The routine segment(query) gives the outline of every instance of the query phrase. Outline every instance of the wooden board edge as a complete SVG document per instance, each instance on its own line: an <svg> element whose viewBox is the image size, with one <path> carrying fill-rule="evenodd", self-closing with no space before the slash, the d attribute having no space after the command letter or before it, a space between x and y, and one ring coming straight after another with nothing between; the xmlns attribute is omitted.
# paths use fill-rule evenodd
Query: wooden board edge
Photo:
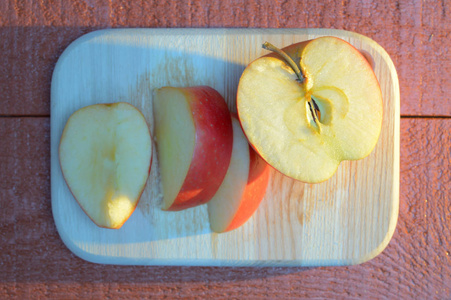
<svg viewBox="0 0 451 300"><path fill-rule="evenodd" d="M393 172L393 187L391 207L392 214L390 217L388 230L384 238L376 248L359 258L351 261L347 265L358 265L369 261L381 254L389 244L393 236L396 229L399 213L400 163L400 92L398 75L394 63L389 55L383 47L373 40L365 36L360 35L360 37L370 43L384 59L390 72L392 84L392 98L394 110L393 118L394 122L393 135L394 135L393 164L394 167Z"/></svg>
<svg viewBox="0 0 451 300"><path fill-rule="evenodd" d="M106 33L122 31L146 31L150 30L161 33L184 33L190 31L195 34L217 34L230 33L262 34L269 33L298 34L303 30L307 34L322 36L332 35L340 37L358 38L373 46L381 55L388 64L392 78L394 97L395 119L394 128L395 133L394 142L394 173L392 211L389 228L384 239L376 248L360 258L349 261L288 260L248 261L219 260L203 259L196 260L176 259L136 259L125 257L115 257L115 261L105 261L103 256L92 254L76 245L64 232L60 223L55 216L53 201L55 192L52 186L51 191L52 210L57 229L66 247L78 257L92 263L122 265L179 266L225 266L236 267L240 266L269 267L281 267L339 266L360 264L368 261L380 254L388 245L395 231L399 212L399 204L400 134L400 101L398 77L393 63L387 52L375 41L363 35L354 32L336 29L315 28L311 29L294 28L286 29L262 29L256 28L252 29L240 28L176 28L172 29L164 28L126 28L124 29L103 29L91 32L80 37L72 42L64 51L58 60L52 76L52 84L59 71L59 66L68 54L80 44ZM51 141L51 170L55 171L53 165L56 164L55 168L59 167L58 155L53 153L54 141ZM53 101L51 92L51 137L54 136L52 123L55 123ZM51 172L51 179L56 176L55 172Z"/></svg>

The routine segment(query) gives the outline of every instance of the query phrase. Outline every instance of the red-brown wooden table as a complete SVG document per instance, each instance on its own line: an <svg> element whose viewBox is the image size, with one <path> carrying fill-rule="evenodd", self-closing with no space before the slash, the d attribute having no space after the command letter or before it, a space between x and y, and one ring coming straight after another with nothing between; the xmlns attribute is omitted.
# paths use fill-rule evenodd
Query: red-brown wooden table
<svg viewBox="0 0 451 300"><path fill-rule="evenodd" d="M0 225L0 298L141 298L145 297L234 298L358 298L451 299L451 169L451 53L451 4L450 0L346 1L321 0L317 1L183 1L169 0L161 4L156 1L85 1L6 0L0 2ZM350 30L370 37L387 50L394 62L399 75L401 95L401 138L400 211L398 225L392 241L383 253L371 261L358 266L325 268L254 268L106 266L88 263L76 257L64 246L56 230L51 211L50 184L50 84L52 72L59 55L73 40L90 31L113 27L257 27L290 28L323 27Z"/></svg>

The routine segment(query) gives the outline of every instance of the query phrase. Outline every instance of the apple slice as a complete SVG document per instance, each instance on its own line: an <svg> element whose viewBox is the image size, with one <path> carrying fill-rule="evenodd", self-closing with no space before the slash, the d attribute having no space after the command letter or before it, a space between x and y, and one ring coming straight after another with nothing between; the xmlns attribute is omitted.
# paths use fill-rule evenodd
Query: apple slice
<svg viewBox="0 0 451 300"><path fill-rule="evenodd" d="M341 161L361 159L368 156L377 143L382 124L382 95L376 76L364 56L355 48L343 40L333 37L323 37L293 45L281 50L265 42L264 47L275 52L254 61L247 67L240 78L237 96L237 106L239 118L244 131L252 146L269 164L282 173L295 179L310 183L318 183L326 180L334 174Z"/></svg>
<svg viewBox="0 0 451 300"><path fill-rule="evenodd" d="M136 207L146 183L150 170L152 154L152 147L149 129L145 119L141 112L133 106L127 103L116 103L112 104L98 104L84 107L75 112L68 120L62 134L59 149L59 157L63 175L71 192L81 207L94 223L101 227L116 229L121 227L130 216Z"/></svg>
<svg viewBox="0 0 451 300"><path fill-rule="evenodd" d="M269 174L270 168L267 163L260 158L250 146L240 126L238 119L234 117L232 118L233 130L233 147L231 161L226 175L222 184L212 199L208 203L208 210L211 229L215 232L220 233L230 231L239 227L245 223L254 213L257 209L265 194L269 179Z"/></svg>
<svg viewBox="0 0 451 300"><path fill-rule="evenodd" d="M176 211L206 203L214 195L224 179L231 157L233 142L233 132L230 114L226 102L218 92L212 88L205 86L184 88L166 87L156 90L154 104L155 136L163 190L163 210Z"/></svg>

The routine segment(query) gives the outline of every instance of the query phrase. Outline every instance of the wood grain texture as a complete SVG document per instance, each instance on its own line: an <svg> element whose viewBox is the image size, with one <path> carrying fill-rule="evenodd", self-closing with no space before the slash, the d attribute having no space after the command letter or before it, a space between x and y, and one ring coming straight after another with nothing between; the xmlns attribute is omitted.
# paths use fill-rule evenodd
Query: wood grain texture
<svg viewBox="0 0 451 300"><path fill-rule="evenodd" d="M52 210L58 230L65 244L77 255L89 261L100 263L152 265L257 266L313 266L357 264L368 260L380 253L388 243L394 231L398 214L399 188L399 94L397 76L392 63L385 51L372 40L353 33L334 30L274 30L204 29L176 30L124 29L98 31L84 36L71 44L58 61L52 81L51 110L51 132ZM235 112L238 81L246 65L266 52L260 45L267 40L282 47L298 42L326 35L333 35L348 41L369 57L381 86L384 107L382 131L375 149L366 159L341 163L335 175L322 184L302 184L273 171L264 199L253 217L241 227L228 233L216 234L209 229L207 209L205 205L177 212L165 212L161 210L161 192L157 157L155 157L148 182L135 212L119 230L101 229L89 220L72 196L62 176L58 156L58 148L62 131L70 115L82 107L92 104L123 101L133 103L144 115L153 132L153 119L152 104L153 90L165 86L190 86L205 85L213 87L224 97L230 109ZM234 45L230 50L224 45Z"/></svg>
<svg viewBox="0 0 451 300"><path fill-rule="evenodd" d="M7 72L0 72L0 88L2 95L0 115L48 115L50 111L49 92L51 73L58 57L70 42L84 34L100 28L123 27L251 27L274 28L333 28L353 31L368 36L385 48L392 58L398 71L400 82L402 115L451 116L451 104L448 100L451 93L451 69L450 8L449 1L426 0L372 1L349 0L340 2L329 0L315 2L283 1L250 1L245 4L235 1L184 1L170 0L165 2L80 0L74 1L33 1L7 0L0 2L0 38L3 42L0 46L0 68Z"/></svg>
<svg viewBox="0 0 451 300"><path fill-rule="evenodd" d="M164 267L115 266L91 264L76 257L64 246L57 233L51 213L50 196L50 120L46 118L0 118L0 146L0 205L1 209L0 232L0 298L34 299L47 298L59 299L100 298L186 297L193 298L284 298L411 299L451 299L451 242L450 171L444 167L450 164L451 119L401 119L401 185L400 214L397 229L393 238L384 252L374 259L361 265L345 267L301 268L268 268Z"/></svg>
<svg viewBox="0 0 451 300"><path fill-rule="evenodd" d="M50 120L45 118L0 118L0 237L0 298L34 299L45 298L73 299L86 298L164 298L207 298L270 298L425 299L451 299L450 190L450 119L401 119L401 173L400 214L396 233L387 248L379 257L359 266L308 269L304 268L127 267L94 265L77 258L64 246L58 235L51 215L50 194ZM48 115L50 111L50 78L58 57L72 41L84 34L100 28L121 27L276 27L282 28L327 27L354 31L370 37L383 46L393 59L400 78L401 100L401 114L413 116L450 116L450 76L440 76L450 74L450 5L448 0L350 1L250 1L245 4L239 1L183 1L169 0L164 2L79 0L71 1L7 0L0 2L0 110L0 115Z"/></svg>

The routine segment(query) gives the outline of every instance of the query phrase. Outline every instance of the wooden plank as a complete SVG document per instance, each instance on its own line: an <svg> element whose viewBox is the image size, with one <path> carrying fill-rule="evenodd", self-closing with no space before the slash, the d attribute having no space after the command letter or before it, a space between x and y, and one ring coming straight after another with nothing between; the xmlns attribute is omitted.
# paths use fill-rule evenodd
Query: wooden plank
<svg viewBox="0 0 451 300"><path fill-rule="evenodd" d="M0 103L0 116L9 115L31 115L35 116L39 115L48 116L50 111L50 85L52 73L56 62L59 56L69 43L86 31L86 29L78 28L34 27L0 27L0 40L8 42L0 44L0 51L3 55L0 61L0 88L2 96Z"/></svg>
<svg viewBox="0 0 451 300"><path fill-rule="evenodd" d="M0 118L0 204L1 209L0 252L0 298L59 298L63 299L82 298L146 298L150 297L235 298L251 297L258 298L354 298L376 299L391 298L422 299L451 299L451 216L449 202L451 192L449 188L450 172L445 168L450 162L451 119L401 119L401 173L400 214L397 229L391 242L384 252L373 260L358 266L317 268L266 268L158 267L118 266L91 264L76 257L64 246L57 233L51 213L50 200L50 120L46 118Z"/></svg>
<svg viewBox="0 0 451 300"><path fill-rule="evenodd" d="M69 43L85 33L101 28L119 27L234 27L289 28L335 28L353 31L370 37L384 47L393 59L399 75L402 99L401 115L451 116L451 104L448 100L451 93L451 77L444 74L451 74L451 41L448 37L451 27L449 20L450 6L444 1L429 0L412 2L407 0L393 1L362 2L357 0L346 1L294 2L264 1L249 3L241 7L226 1L214 1L204 0L182 4L175 0L168 0L163 3L135 1L51 1L47 2L0 0L0 41L0 51L2 55L0 59L0 82L1 98L0 115L48 115L50 111L49 91L51 74L58 57Z"/></svg>
<svg viewBox="0 0 451 300"><path fill-rule="evenodd" d="M349 32L329 30L200 30L131 30L100 31L85 36L71 45L61 57L55 70L52 85L51 138L52 164L52 206L57 227L66 245L79 256L92 262L120 264L183 265L282 265L298 266L339 265L361 263L380 253L390 239L395 227L398 211L399 159L399 96L397 76L389 57L381 47L369 39ZM342 163L337 172L331 179L321 184L309 185L285 177L274 171L264 200L252 219L237 230L219 235L211 232L205 205L179 212L163 212L159 203L161 195L157 157L154 157L150 178L137 209L120 230L100 229L89 219L74 200L62 176L57 155L60 136L68 117L78 109L89 104L122 101L130 102L141 110L152 128L153 123L152 104L153 89L165 86L184 86L209 85L223 95L232 111L236 111L235 104L238 81L243 70L249 62L266 52L260 46L266 40L282 46L324 35L334 35L347 40L369 56L381 85L384 102L384 119L382 132L376 148L367 159ZM234 45L230 50L226 45Z"/></svg>

